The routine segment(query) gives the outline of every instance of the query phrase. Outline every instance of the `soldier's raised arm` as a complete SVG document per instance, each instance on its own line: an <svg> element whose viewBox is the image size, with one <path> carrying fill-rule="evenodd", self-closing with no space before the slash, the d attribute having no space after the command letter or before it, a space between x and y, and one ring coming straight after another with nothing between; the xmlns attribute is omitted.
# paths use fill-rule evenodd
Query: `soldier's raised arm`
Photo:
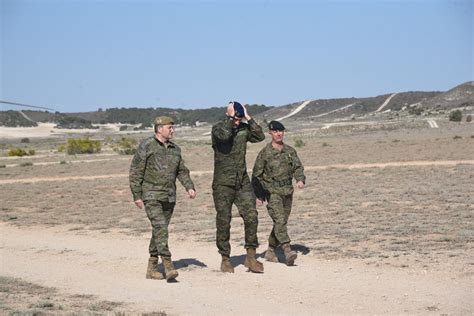
<svg viewBox="0 0 474 316"><path fill-rule="evenodd" d="M265 139L265 135L261 126L252 118L248 121L248 123L250 131L248 140L252 143L255 143L263 141Z"/></svg>
<svg viewBox="0 0 474 316"><path fill-rule="evenodd" d="M142 142L138 148L132 160L129 172L129 182L134 201L142 200L142 184L145 172L147 155L146 150L146 143Z"/></svg>
<svg viewBox="0 0 474 316"><path fill-rule="evenodd" d="M252 142L250 143L255 143L263 141L265 139L265 135L262 128L249 114L247 110L247 108L248 104L243 107L244 111L244 116L248 123L250 132L248 137L248 141Z"/></svg>

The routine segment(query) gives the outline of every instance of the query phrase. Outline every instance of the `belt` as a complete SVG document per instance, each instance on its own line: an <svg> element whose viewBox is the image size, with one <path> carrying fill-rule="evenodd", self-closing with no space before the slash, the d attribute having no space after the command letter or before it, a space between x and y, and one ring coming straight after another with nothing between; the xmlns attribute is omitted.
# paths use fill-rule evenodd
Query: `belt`
<svg viewBox="0 0 474 316"><path fill-rule="evenodd" d="M289 185L292 185L292 179L285 179L287 180L274 181L272 185L275 187L281 187Z"/></svg>

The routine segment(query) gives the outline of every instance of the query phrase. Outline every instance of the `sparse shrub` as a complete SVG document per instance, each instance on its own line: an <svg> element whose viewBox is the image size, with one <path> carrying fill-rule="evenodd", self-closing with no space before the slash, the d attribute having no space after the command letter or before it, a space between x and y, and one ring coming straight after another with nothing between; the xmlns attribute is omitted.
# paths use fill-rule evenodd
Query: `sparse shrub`
<svg viewBox="0 0 474 316"><path fill-rule="evenodd" d="M21 143L30 143L30 139L28 138L22 138L21 141Z"/></svg>
<svg viewBox="0 0 474 316"><path fill-rule="evenodd" d="M454 140L458 139L462 139L462 137L457 135L453 137Z"/></svg>
<svg viewBox="0 0 474 316"><path fill-rule="evenodd" d="M470 114L466 116L466 122L470 123L472 120L472 115Z"/></svg>
<svg viewBox="0 0 474 316"><path fill-rule="evenodd" d="M122 125L121 127L120 125L119 131L124 131L128 129L128 125Z"/></svg>
<svg viewBox="0 0 474 316"><path fill-rule="evenodd" d="M459 122L462 120L462 112L459 110L455 110L451 112L450 111L449 118L450 121Z"/></svg>
<svg viewBox="0 0 474 316"><path fill-rule="evenodd" d="M391 141L395 143L399 142L401 141L397 139L393 139L395 140Z"/></svg>
<svg viewBox="0 0 474 316"><path fill-rule="evenodd" d="M67 138L66 152L71 155L78 154L90 154L100 152L101 150L102 145L100 141L96 140L91 140L88 138L81 139L81 138L76 139L70 138L68 140Z"/></svg>
<svg viewBox="0 0 474 316"><path fill-rule="evenodd" d="M31 162L24 162L19 165L21 167L33 166L33 163Z"/></svg>
<svg viewBox="0 0 474 316"><path fill-rule="evenodd" d="M330 145L328 143L324 142L322 143L322 147L327 147Z"/></svg>
<svg viewBox="0 0 474 316"><path fill-rule="evenodd" d="M304 144L303 140L299 139L295 139L295 143L294 146L298 148L301 147L305 146L305 142Z"/></svg>
<svg viewBox="0 0 474 316"><path fill-rule="evenodd" d="M423 113L423 109L422 108L414 107L410 107L409 110L409 114L417 115L421 115Z"/></svg>
<svg viewBox="0 0 474 316"><path fill-rule="evenodd" d="M11 148L8 153L8 156L17 156L21 157L26 156L31 156L35 155L35 150L33 149L31 149L27 151L21 148Z"/></svg>
<svg viewBox="0 0 474 316"><path fill-rule="evenodd" d="M134 155L136 152L137 148L137 140L130 138L122 137L120 141L114 146L114 151L122 155Z"/></svg>
<svg viewBox="0 0 474 316"><path fill-rule="evenodd" d="M4 164L0 164L0 168L6 168L6 165Z"/></svg>
<svg viewBox="0 0 474 316"><path fill-rule="evenodd" d="M66 149L66 145L63 144L59 146L57 150L60 154L61 153L65 151Z"/></svg>
<svg viewBox="0 0 474 316"><path fill-rule="evenodd" d="M67 161L63 160L62 161L61 159L60 164L67 164Z"/></svg>

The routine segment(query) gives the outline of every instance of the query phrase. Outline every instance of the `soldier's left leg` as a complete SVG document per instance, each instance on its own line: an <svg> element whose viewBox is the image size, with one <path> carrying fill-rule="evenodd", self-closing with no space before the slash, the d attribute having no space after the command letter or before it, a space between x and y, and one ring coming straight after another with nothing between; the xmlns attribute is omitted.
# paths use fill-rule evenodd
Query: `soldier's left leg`
<svg viewBox="0 0 474 316"><path fill-rule="evenodd" d="M269 199L267 206L268 212L273 221L273 229L269 239L270 246L274 246L275 247L285 243L289 243L290 239L287 232L287 225L286 227L288 217L286 216L283 201L283 197L277 194L272 194Z"/></svg>
<svg viewBox="0 0 474 316"><path fill-rule="evenodd" d="M249 180L247 180L238 192L235 201L235 205L237 206L240 216L244 219L245 239L245 246L247 253L244 263L245 268L246 266L251 271L257 273L263 273L264 269L263 264L256 259L256 249L258 246L257 232L258 222L258 214L256 208L256 199Z"/></svg>
<svg viewBox="0 0 474 316"><path fill-rule="evenodd" d="M287 225L290 213L291 213L292 201L293 196L291 193L290 195L282 196L283 216L284 216L285 224L285 228L287 232ZM297 257L297 253L291 249L290 242L286 243L284 243L281 245L285 255L286 263L288 266L294 265L294 262Z"/></svg>
<svg viewBox="0 0 474 316"><path fill-rule="evenodd" d="M282 203L284 211L284 217L285 227L287 227L287 225L292 208L293 195L291 193L290 195L282 196ZM288 235L288 232L287 233Z"/></svg>
<svg viewBox="0 0 474 316"><path fill-rule="evenodd" d="M245 248L257 248L258 246L257 230L258 224L258 214L256 208L256 198L253 190L251 185L249 181L244 181L244 183L236 195L235 204L237 207L240 215L243 219L244 223L245 237Z"/></svg>
<svg viewBox="0 0 474 316"><path fill-rule="evenodd" d="M153 200L145 201L145 210L149 219L151 223L152 229L152 238L149 247L149 251L151 256L159 256L171 257L171 254L168 248L168 225L172 215L174 207L174 203L170 203Z"/></svg>

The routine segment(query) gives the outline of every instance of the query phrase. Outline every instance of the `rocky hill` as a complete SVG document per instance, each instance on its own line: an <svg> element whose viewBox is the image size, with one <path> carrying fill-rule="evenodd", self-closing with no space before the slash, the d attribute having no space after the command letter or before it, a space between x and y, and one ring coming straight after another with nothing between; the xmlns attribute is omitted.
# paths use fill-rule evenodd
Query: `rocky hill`
<svg viewBox="0 0 474 316"><path fill-rule="evenodd" d="M353 117L362 117L389 112L396 113L401 112L405 115L418 115L422 113L431 113L439 111L447 111L457 108L465 108L474 106L474 86L473 82L466 82L446 92L432 91L433 92L415 91L385 94L373 97L361 98L347 98L311 100L306 106L297 113L285 120L303 120L320 121L335 120ZM260 119L269 121L289 115L304 103L302 101L274 108L259 115Z"/></svg>
<svg viewBox="0 0 474 316"><path fill-rule="evenodd" d="M316 121L337 120L358 117L372 116L388 112L406 115L418 115L422 113L439 113L458 108L474 108L474 82L470 81L457 86L445 92L434 91L430 92L414 91L384 94L378 96L362 98L342 98L301 101L277 107L272 107L254 104L249 106L249 112L260 120L268 121L281 118L290 115L298 109L296 114L287 119L292 120L305 120ZM172 116L178 124L193 126L199 124L213 123L224 117L225 107L213 107L206 109L197 109L191 110L164 108L111 108L89 112L66 113L24 110L22 115L17 111L6 111L0 112L0 126L30 126L35 122L54 122L65 128L93 128L92 124L120 123L127 124L139 124L143 127L150 126L154 117L162 115ZM31 121L25 119L25 114Z"/></svg>

